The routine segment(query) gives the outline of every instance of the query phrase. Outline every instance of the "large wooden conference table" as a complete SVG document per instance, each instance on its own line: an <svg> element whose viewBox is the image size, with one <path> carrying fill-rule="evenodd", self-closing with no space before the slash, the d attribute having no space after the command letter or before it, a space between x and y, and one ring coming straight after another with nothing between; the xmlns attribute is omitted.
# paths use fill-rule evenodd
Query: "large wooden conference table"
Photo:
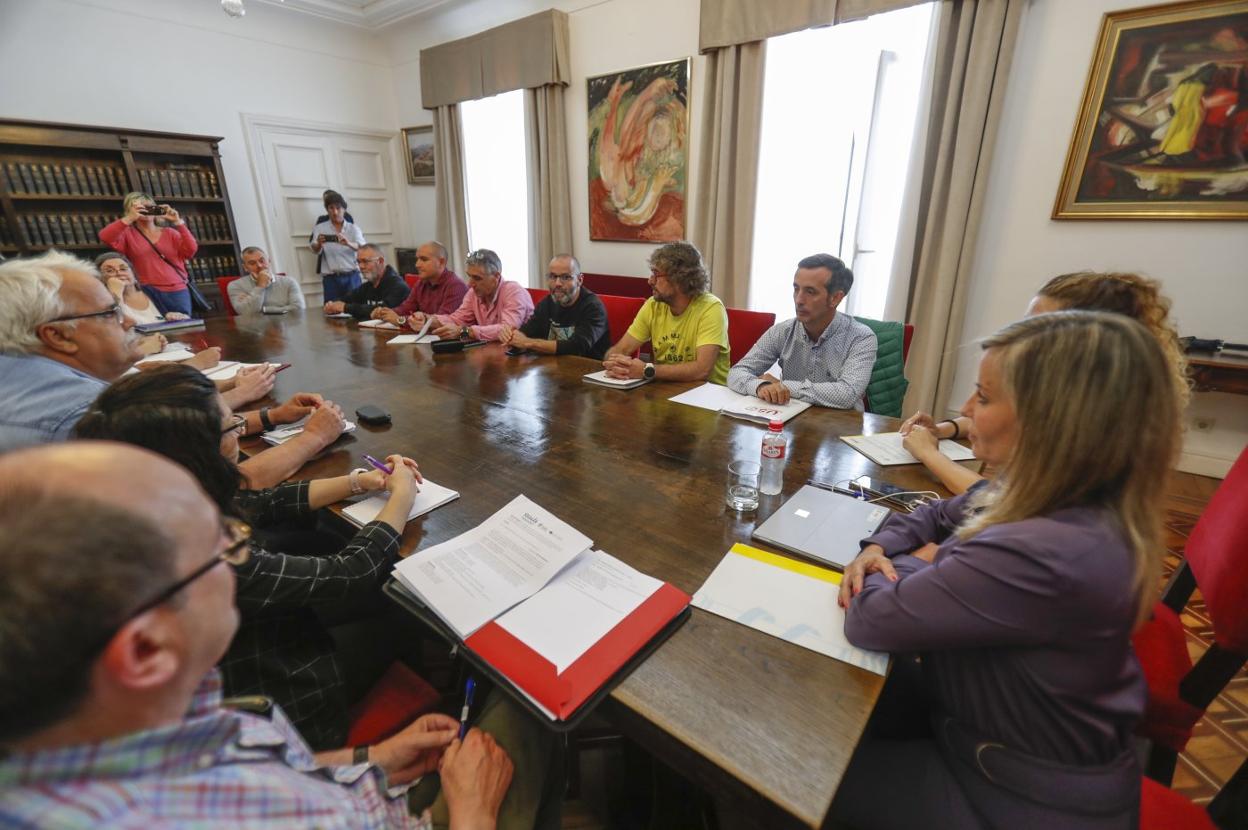
<svg viewBox="0 0 1248 830"><path fill-rule="evenodd" d="M425 476L462 493L460 499L408 524L402 540L405 555L468 531L521 492L592 538L596 546L692 595L735 542L749 542L752 529L810 478L830 483L869 473L917 489L935 489L935 483L919 466L880 468L837 439L843 435L896 430L896 421L873 415L813 408L786 424L790 454L782 496L764 496L758 512L739 516L723 504L728 462L758 458L764 427L667 400L695 384L653 383L628 392L586 384L581 377L601 364L577 357L507 356L497 343L450 355L434 355L428 346L389 346L390 336L311 311L284 316L211 319L204 330L179 337L191 345L222 345L226 359L256 362L265 359L292 364L278 375L275 397L313 390L338 403L353 421L356 407L373 403L391 412L394 423L377 429L361 425L300 471L297 478L340 475L361 464L361 454L403 453L417 459ZM615 689L598 711L625 734L712 793L724 823L770 827L820 827L880 691L884 678L696 609L689 621Z"/></svg>

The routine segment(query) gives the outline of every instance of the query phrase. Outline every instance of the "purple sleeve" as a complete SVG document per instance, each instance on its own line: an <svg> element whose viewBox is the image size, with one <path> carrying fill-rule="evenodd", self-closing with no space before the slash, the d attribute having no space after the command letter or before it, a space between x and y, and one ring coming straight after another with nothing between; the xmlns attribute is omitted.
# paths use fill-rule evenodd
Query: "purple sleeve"
<svg viewBox="0 0 1248 830"><path fill-rule="evenodd" d="M861 545L876 544L883 548L888 557L913 551L930 542L942 543L963 520L967 493L957 497L943 500L921 507L910 514L892 513L875 533L861 541Z"/></svg>
<svg viewBox="0 0 1248 830"><path fill-rule="evenodd" d="M1040 644L1051 641L1062 625L1064 599L1071 595L1073 575L1061 570L1058 558L1044 555L1043 544L1057 540L1037 539L1038 531L1020 524L991 527L970 539L944 548L935 563L927 566L910 556L899 556L893 560L899 579L892 583L880 573L870 574L846 613L845 635L854 645L869 649L895 652Z"/></svg>
<svg viewBox="0 0 1248 830"><path fill-rule="evenodd" d="M438 315L447 315L451 314L460 307L468 290L467 285L462 280L447 277L448 284L442 295L441 305L434 313Z"/></svg>

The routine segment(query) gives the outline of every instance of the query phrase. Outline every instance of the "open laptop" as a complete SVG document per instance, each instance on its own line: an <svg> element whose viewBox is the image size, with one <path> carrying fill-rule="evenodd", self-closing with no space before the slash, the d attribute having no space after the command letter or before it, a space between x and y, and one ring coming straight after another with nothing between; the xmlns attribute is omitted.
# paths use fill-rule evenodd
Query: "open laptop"
<svg viewBox="0 0 1248 830"><path fill-rule="evenodd" d="M860 540L875 532L890 512L888 508L810 485L805 485L754 531L751 538L842 568L856 557L860 549Z"/></svg>

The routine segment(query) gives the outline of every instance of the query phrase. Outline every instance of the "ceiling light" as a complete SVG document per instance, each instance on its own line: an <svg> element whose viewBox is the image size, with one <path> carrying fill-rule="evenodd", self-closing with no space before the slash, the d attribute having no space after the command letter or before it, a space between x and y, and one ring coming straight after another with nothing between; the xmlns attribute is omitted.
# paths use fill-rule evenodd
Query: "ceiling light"
<svg viewBox="0 0 1248 830"><path fill-rule="evenodd" d="M243 0L221 0L221 6L224 12L229 16L233 18L238 18L243 16L247 13L244 7Z"/></svg>

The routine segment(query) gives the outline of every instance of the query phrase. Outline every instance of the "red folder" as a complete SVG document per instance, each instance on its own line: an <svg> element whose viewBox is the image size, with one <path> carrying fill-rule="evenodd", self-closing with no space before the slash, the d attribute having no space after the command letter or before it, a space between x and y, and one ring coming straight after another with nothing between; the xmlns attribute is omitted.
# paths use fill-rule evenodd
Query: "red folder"
<svg viewBox="0 0 1248 830"><path fill-rule="evenodd" d="M692 597L666 582L626 618L614 627L561 674L556 674L555 666L492 620L465 640L465 646L555 716L558 721L566 721L592 696L605 685L689 606Z"/></svg>

